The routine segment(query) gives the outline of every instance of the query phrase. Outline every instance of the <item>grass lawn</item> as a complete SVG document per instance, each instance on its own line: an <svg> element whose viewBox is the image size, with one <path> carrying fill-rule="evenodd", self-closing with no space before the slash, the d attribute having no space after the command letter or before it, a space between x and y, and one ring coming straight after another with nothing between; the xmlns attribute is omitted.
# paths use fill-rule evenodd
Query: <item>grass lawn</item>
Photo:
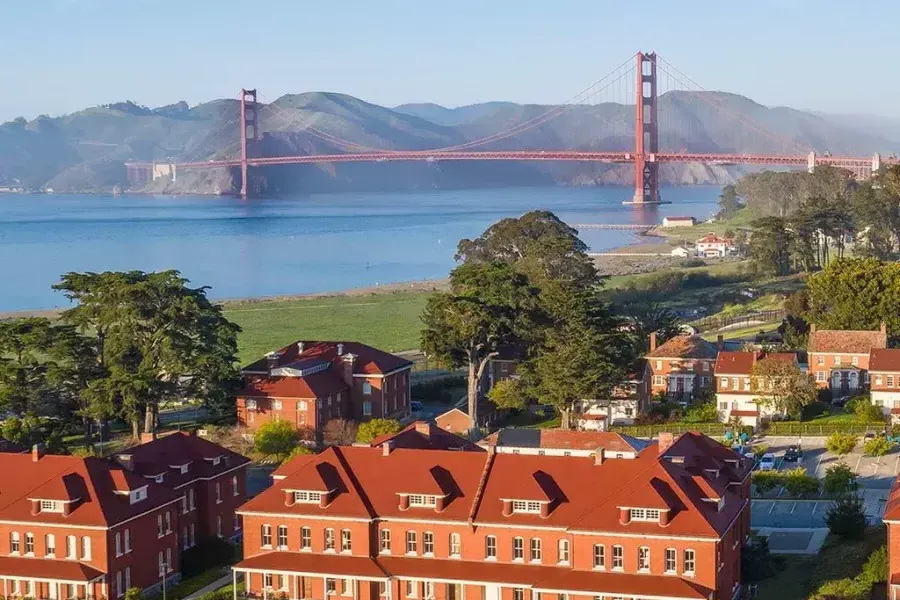
<svg viewBox="0 0 900 600"><path fill-rule="evenodd" d="M761 332L764 333L770 333L778 329L782 322L773 322L760 324L744 328L721 331L711 330L702 334L703 337L709 341L716 341L717 337L721 334L725 340L732 340L737 339L752 338Z"/></svg>
<svg viewBox="0 0 900 600"><path fill-rule="evenodd" d="M764 600L806 600L826 581L859 575L863 565L870 554L886 542L885 527L872 527L862 541L846 541L831 535L826 541L819 555L810 557L787 556L787 567L775 577L759 582L759 599Z"/></svg>
<svg viewBox="0 0 900 600"><path fill-rule="evenodd" d="M420 315L431 292L416 292L307 298L302 299L225 303L225 317L241 326L243 330L239 337L239 356L242 364L247 364L269 352L297 340L337 340L358 341L389 351L400 351L418 348L421 328Z"/></svg>

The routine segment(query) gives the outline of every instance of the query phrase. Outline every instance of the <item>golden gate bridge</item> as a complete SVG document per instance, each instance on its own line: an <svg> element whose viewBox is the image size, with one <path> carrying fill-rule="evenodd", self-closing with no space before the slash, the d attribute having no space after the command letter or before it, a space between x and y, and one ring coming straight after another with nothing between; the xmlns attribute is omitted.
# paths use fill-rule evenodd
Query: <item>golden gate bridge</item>
<svg viewBox="0 0 900 600"><path fill-rule="evenodd" d="M416 161L436 162L451 161L562 161L634 165L634 195L623 203L639 206L665 203L659 193L659 167L663 164L703 163L713 165L755 165L814 168L819 165L828 165L848 170L857 178L867 178L886 164L900 163L895 156L883 158L877 153L867 157L833 156L827 152L820 154L802 143L775 133L732 109L714 95L710 94L654 52L640 52L566 103L548 108L538 115L499 132L459 144L430 149L405 150L372 147L344 139L306 123L301 124L300 130L341 150L341 152L285 156L261 156L259 147L261 138L260 115L266 109L291 122L296 122L297 117L271 103L261 104L256 89L241 89L236 123L239 129L239 157L188 162L170 162L167 167L172 176L179 170L194 169L239 168L240 195L245 198L250 194L253 168L279 165L304 164ZM680 89L697 92L694 97L717 111L740 122L747 129L784 145L784 153L730 153L660 150L659 88L663 81L669 90ZM524 150L476 150L514 137L543 125L611 89L624 104L634 101L633 124L614 124L624 131L633 127L633 148L619 151L597 151L546 149ZM145 181L153 177L154 163L128 162L129 179ZM662 134L674 139L670 129L667 136L664 121ZM613 138L623 138L619 131Z"/></svg>

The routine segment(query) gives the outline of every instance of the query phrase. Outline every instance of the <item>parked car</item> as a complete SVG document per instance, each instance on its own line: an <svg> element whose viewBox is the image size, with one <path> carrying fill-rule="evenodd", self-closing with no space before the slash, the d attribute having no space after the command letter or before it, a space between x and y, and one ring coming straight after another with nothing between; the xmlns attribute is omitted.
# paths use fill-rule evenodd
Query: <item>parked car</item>
<svg viewBox="0 0 900 600"><path fill-rule="evenodd" d="M752 447L750 446L745 446L740 452L742 455L755 461L755 454Z"/></svg>
<svg viewBox="0 0 900 600"><path fill-rule="evenodd" d="M784 461L792 462L796 462L801 459L803 454L801 448L797 445L791 445L785 452L784 457Z"/></svg>
<svg viewBox="0 0 900 600"><path fill-rule="evenodd" d="M424 411L424 406L422 402L415 400L410 400L410 408L411 412L416 413Z"/></svg>
<svg viewBox="0 0 900 600"><path fill-rule="evenodd" d="M763 471L774 470L776 467L776 458L774 454L770 453L765 453L762 457L759 462L759 469Z"/></svg>

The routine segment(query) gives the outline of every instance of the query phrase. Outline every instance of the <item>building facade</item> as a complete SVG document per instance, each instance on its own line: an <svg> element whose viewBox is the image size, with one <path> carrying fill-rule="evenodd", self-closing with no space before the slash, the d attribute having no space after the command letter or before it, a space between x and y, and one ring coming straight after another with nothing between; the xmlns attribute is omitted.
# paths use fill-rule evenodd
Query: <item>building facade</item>
<svg viewBox="0 0 900 600"><path fill-rule="evenodd" d="M868 388L870 376L869 369L870 351L887 348L887 338L886 325L882 323L880 330L871 331L857 330L820 330L811 324L808 346L808 367L819 388L830 389L834 395L854 395Z"/></svg>
<svg viewBox="0 0 900 600"><path fill-rule="evenodd" d="M900 349L882 349L872 349L869 356L870 394L872 403L882 409L885 416L890 416L892 421L900 421Z"/></svg>
<svg viewBox="0 0 900 600"><path fill-rule="evenodd" d="M724 351L719 353L715 368L716 388L716 397L720 418L726 422L736 419L743 425L757 428L762 423L780 412L771 401L771 397L759 391L764 385L753 385L753 369L761 360L772 360L785 361L799 367L796 353L766 353L761 351L741 352Z"/></svg>
<svg viewBox="0 0 900 600"><path fill-rule="evenodd" d="M732 246L731 240L720 237L714 233L710 233L696 241L696 251L698 256L710 258L719 258L727 256Z"/></svg>
<svg viewBox="0 0 900 600"><path fill-rule="evenodd" d="M415 421L397 433L380 436L369 443L373 447L380 447L389 443L393 449L403 448L408 449L456 450L465 451L484 451L481 447L467 439L458 435L436 423L421 421ZM468 423L468 416L460 411L465 417L465 422Z"/></svg>
<svg viewBox="0 0 900 600"><path fill-rule="evenodd" d="M274 472L275 485L247 503L239 511L244 521L244 559L233 568L251 595L282 595L291 599L343 596L356 599L541 600L611 598L697 599L731 600L740 590L740 553L748 530L750 461L703 437L688 434L676 439L666 435L630 460L607 459L603 451L589 457L576 457L359 447L332 447L316 457L298 457Z"/></svg>
<svg viewBox="0 0 900 600"><path fill-rule="evenodd" d="M606 458L634 459L646 447L647 443L632 437L616 433L596 431L580 431L560 429L537 429L511 428L497 431L477 442L480 447L502 454L514 454L587 457L593 456L602 448Z"/></svg>
<svg viewBox="0 0 900 600"><path fill-rule="evenodd" d="M238 424L253 431L264 423L275 420L287 421L300 430L305 430L318 439L328 421L335 419L366 421L373 418L402 418L409 414L411 361L359 343L351 342L310 342L300 341L274 352L242 369L244 385L237 397Z"/></svg>
<svg viewBox="0 0 900 600"><path fill-rule="evenodd" d="M610 426L625 425L632 425L638 416L645 413L649 409L651 380L649 365L646 359L640 359L633 367L627 381L615 388L606 399L582 400L576 404L573 419L577 428L584 431L607 431Z"/></svg>
<svg viewBox="0 0 900 600"><path fill-rule="evenodd" d="M718 347L697 335L679 335L657 346L655 332L650 337L650 348L646 357L651 379L650 388L651 395L664 394L670 399L678 401L690 401L699 391L711 389Z"/></svg>

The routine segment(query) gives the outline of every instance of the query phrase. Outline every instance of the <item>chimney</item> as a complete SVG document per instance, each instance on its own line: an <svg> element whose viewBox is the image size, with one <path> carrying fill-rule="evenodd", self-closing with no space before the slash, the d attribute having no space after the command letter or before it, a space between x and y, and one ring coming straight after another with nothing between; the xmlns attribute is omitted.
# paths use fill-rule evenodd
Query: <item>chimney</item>
<svg viewBox="0 0 900 600"><path fill-rule="evenodd" d="M386 440L382 445L382 456L388 456L392 452L393 448L393 440Z"/></svg>
<svg viewBox="0 0 900 600"><path fill-rule="evenodd" d="M502 515L507 517L512 515L513 509L513 505L512 500L504 499L502 502Z"/></svg>
<svg viewBox="0 0 900 600"><path fill-rule="evenodd" d="M276 368L278 365L279 354L273 351L266 354L267 368L270 371Z"/></svg>
<svg viewBox="0 0 900 600"><path fill-rule="evenodd" d="M349 353L343 356L343 379L345 383L350 389L352 396L353 390L353 376L355 365L356 355Z"/></svg>
<svg viewBox="0 0 900 600"><path fill-rule="evenodd" d="M330 490L321 494L320 498L319 507L324 509L329 505L335 493L334 490Z"/></svg>
<svg viewBox="0 0 900 600"><path fill-rule="evenodd" d="M660 510L660 517L659 522L660 526L665 527L668 525L671 519L671 509L667 510Z"/></svg>
<svg viewBox="0 0 900 600"><path fill-rule="evenodd" d="M430 437L430 426L427 422L423 421L415 421L415 428L416 432L426 437Z"/></svg>
<svg viewBox="0 0 900 600"><path fill-rule="evenodd" d="M660 432L658 435L658 451L660 455L666 452L674 443L674 435L670 432Z"/></svg>
<svg viewBox="0 0 900 600"><path fill-rule="evenodd" d="M337 354L338 356L342 356L344 352L343 353L344 348L344 344L342 343L338 343L337 346Z"/></svg>
<svg viewBox="0 0 900 600"><path fill-rule="evenodd" d="M440 514L444 510L448 500L448 496L437 496L435 506L435 512Z"/></svg>
<svg viewBox="0 0 900 600"><path fill-rule="evenodd" d="M650 333L649 342L649 351L652 352L656 349L657 345L657 335L655 331Z"/></svg>
<svg viewBox="0 0 900 600"><path fill-rule="evenodd" d="M296 343L297 348L298 356L303 354L303 353L305 349L305 344L302 340Z"/></svg>
<svg viewBox="0 0 900 600"><path fill-rule="evenodd" d="M619 519L620 523L624 525L630 523L631 517L629 508L620 507L620 517Z"/></svg>
<svg viewBox="0 0 900 600"><path fill-rule="evenodd" d="M289 507L295 505L295 496L293 490L284 490L284 504Z"/></svg>
<svg viewBox="0 0 900 600"><path fill-rule="evenodd" d="M40 500L36 499L31 499L31 515L38 515L40 512Z"/></svg>
<svg viewBox="0 0 900 600"><path fill-rule="evenodd" d="M717 334L717 348L719 352L725 351L724 350L724 338L723 334L719 334L718 336Z"/></svg>
<svg viewBox="0 0 900 600"><path fill-rule="evenodd" d="M38 443L33 445L32 450L32 462L38 462L45 454L45 447L43 443Z"/></svg>
<svg viewBox="0 0 900 600"><path fill-rule="evenodd" d="M880 330L882 334L886 334L887 332L887 328L886 323L885 321L881 321L880 326Z"/></svg>
<svg viewBox="0 0 900 600"><path fill-rule="evenodd" d="M409 496L406 494L401 494L399 497L399 509L404 511L409 509L410 503Z"/></svg>
<svg viewBox="0 0 900 600"><path fill-rule="evenodd" d="M134 465L133 456L130 454L121 454L116 456L116 461L125 469L129 471L133 471Z"/></svg>
<svg viewBox="0 0 900 600"><path fill-rule="evenodd" d="M605 449L601 447L597 448L594 454L594 465L602 465L605 461Z"/></svg>
<svg viewBox="0 0 900 600"><path fill-rule="evenodd" d="M140 436L140 440L142 444L157 440L156 439L157 437L156 431L150 432L142 432Z"/></svg>

